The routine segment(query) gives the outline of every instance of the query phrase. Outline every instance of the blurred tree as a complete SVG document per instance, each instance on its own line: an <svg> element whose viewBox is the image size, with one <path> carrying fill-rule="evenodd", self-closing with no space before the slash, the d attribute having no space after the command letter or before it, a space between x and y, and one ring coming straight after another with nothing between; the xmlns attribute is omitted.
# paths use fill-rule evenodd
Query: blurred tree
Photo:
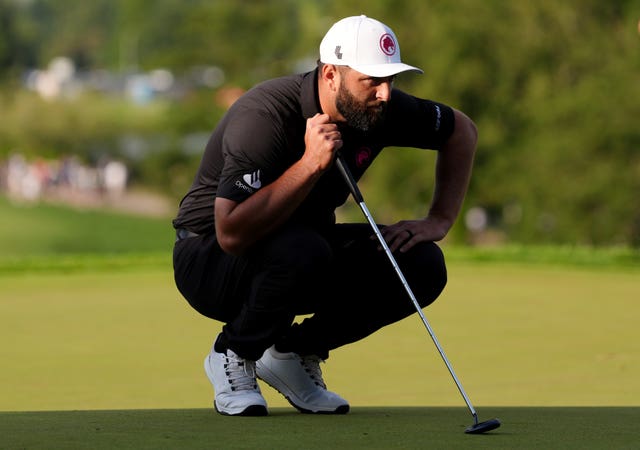
<svg viewBox="0 0 640 450"><path fill-rule="evenodd" d="M14 2L7 0L0 0L0 81L7 83L12 81L11 78L17 78L20 73L19 69L33 62L34 56L33 48L28 45L26 32L29 27L30 23L21 12L18 6Z"/></svg>
<svg viewBox="0 0 640 450"><path fill-rule="evenodd" d="M176 181L170 191L178 193L198 155L183 153L182 137L209 133L225 109L216 102L216 86L193 86L191 77L204 67L218 67L220 89L248 88L261 80L311 68L318 56L318 43L330 25L343 16L363 14L382 20L393 28L401 43L403 60L423 68L426 75L404 74L397 78L397 86L423 97L445 102L469 114L479 126L480 138L474 174L464 210L477 206L488 212L489 231L514 241L640 245L640 130L636 122L640 114L639 3L635 0L604 2L597 0L506 2L498 0L411 0L392 2L385 0L247 0L240 2L220 0L28 0L0 0L0 78L16 80L25 69L47 66L53 56L69 55L80 69L107 69L121 73L168 68L189 87L173 98L134 108L124 99L102 99L94 95L71 102L44 103L10 89L0 92L4 115L0 127L0 155L16 147L32 153L119 151L121 136L142 135L154 141L146 160L135 161L138 179L159 185L169 172ZM370 207L383 222L425 213L431 192L434 155L409 150L385 153L362 182ZM465 240L472 235L459 220L452 239Z"/></svg>
<svg viewBox="0 0 640 450"><path fill-rule="evenodd" d="M567 242L592 244L637 242L640 204L635 198L640 190L640 133L632 118L638 116L640 88L637 32L633 25L639 15L638 5L631 2L604 3L595 1L539 2L511 2L462 0L458 2L431 1L421 16L403 16L397 29L404 57L425 69L425 77L410 77L407 84L413 92L444 101L468 113L480 127L480 143L466 207L480 206L489 212L490 225L512 239L529 242ZM401 199L406 185L386 182L368 186L373 193L373 206L383 208L374 201L380 198L390 217L398 217L398 211L389 210L390 199ZM403 179L415 171L418 156L403 158L387 158L373 169ZM416 40L402 40L405 29L423 30L421 51L413 49ZM382 174L373 172L370 178L378 180ZM411 10L398 7L395 11L401 14Z"/></svg>

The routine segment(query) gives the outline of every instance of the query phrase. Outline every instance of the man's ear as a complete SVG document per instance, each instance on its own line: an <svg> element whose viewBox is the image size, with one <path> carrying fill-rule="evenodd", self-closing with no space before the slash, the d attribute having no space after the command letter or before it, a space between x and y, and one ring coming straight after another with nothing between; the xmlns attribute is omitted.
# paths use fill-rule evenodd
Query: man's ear
<svg viewBox="0 0 640 450"><path fill-rule="evenodd" d="M321 76L323 80L329 88L333 91L338 91L339 79L340 75L337 66L332 64L324 64L322 67Z"/></svg>

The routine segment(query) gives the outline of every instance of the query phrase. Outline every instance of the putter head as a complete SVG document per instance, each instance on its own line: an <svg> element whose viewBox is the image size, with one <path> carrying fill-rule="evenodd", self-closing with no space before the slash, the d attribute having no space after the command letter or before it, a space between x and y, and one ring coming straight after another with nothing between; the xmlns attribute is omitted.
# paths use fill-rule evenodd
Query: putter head
<svg viewBox="0 0 640 450"><path fill-rule="evenodd" d="M475 424L469 427L465 431L465 433L470 434L481 434L498 428L501 424L500 420L496 418Z"/></svg>

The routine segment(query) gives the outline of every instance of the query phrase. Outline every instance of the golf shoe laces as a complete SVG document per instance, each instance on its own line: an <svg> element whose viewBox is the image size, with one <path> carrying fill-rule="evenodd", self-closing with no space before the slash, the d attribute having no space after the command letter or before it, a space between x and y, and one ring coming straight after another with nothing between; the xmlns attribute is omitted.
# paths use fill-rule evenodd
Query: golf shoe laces
<svg viewBox="0 0 640 450"><path fill-rule="evenodd" d="M256 381L255 362L240 358L235 355L226 356L224 367L225 373L232 391L247 390L256 390L258 386Z"/></svg>
<svg viewBox="0 0 640 450"><path fill-rule="evenodd" d="M316 356L306 356L304 357L300 357L300 363L305 371L316 385L326 389L326 385L323 379L320 364L323 360Z"/></svg>

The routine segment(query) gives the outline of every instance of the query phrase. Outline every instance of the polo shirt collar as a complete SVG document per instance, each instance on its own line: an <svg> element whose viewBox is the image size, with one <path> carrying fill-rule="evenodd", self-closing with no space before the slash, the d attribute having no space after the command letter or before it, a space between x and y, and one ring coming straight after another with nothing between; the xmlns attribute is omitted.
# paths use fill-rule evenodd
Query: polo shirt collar
<svg viewBox="0 0 640 450"><path fill-rule="evenodd" d="M300 100L303 117L306 119L313 117L316 113L322 113L319 105L318 82L318 70L316 69L305 74L302 82Z"/></svg>

